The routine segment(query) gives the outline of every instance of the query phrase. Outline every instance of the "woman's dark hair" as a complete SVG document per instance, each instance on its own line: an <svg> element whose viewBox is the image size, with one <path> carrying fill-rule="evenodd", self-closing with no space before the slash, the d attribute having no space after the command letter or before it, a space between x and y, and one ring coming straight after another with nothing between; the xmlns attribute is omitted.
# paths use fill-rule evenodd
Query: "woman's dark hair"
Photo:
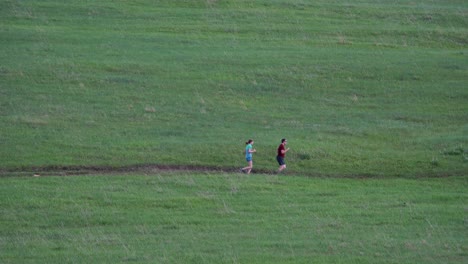
<svg viewBox="0 0 468 264"><path fill-rule="evenodd" d="M246 145L252 143L253 141L254 140L250 139L246 142Z"/></svg>

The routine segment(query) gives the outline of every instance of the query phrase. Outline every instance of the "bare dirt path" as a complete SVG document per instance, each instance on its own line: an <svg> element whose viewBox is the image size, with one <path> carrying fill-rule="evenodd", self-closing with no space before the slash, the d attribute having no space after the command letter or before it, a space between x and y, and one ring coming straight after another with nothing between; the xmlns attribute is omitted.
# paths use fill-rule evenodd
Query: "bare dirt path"
<svg viewBox="0 0 468 264"><path fill-rule="evenodd" d="M117 166L96 166L92 165L88 166L69 165L35 166L26 166L14 168L0 168L0 177L18 177L61 176L96 175L112 175L135 174L142 174L153 175L163 173L179 172L192 173L240 173L240 167L221 167L211 166L189 165L172 165L150 164L143 164L139 165ZM309 173L289 171L283 171L280 175L299 175L307 177L322 177L345 178L361 179L374 178L386 178L392 176L373 175L369 174L349 175L322 175L314 173ZM435 177L443 177L460 176L460 174L442 174L432 175L424 174L411 176L416 178ZM254 169L251 173L258 174L277 174L275 169L268 170L266 169Z"/></svg>
<svg viewBox="0 0 468 264"><path fill-rule="evenodd" d="M18 176L22 176L26 177L31 176L66 176L89 175L100 175L123 174L133 173L154 174L164 172L215 172L232 173L239 172L239 168L214 167L206 166L184 165L166 165L148 164L146 165L135 165L118 167L114 166L62 166L58 165L48 166L41 166L23 167L8 169L0 169L0 177ZM256 170L257 173L272 173L272 171Z"/></svg>

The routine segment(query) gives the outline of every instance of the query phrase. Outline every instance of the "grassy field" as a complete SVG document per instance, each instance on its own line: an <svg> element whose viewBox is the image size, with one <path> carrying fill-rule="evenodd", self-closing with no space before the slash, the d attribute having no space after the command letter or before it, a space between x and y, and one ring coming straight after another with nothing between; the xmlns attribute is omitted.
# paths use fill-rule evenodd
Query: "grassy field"
<svg viewBox="0 0 468 264"><path fill-rule="evenodd" d="M467 208L468 196L466 191L468 184L467 177L404 179L353 179L288 177L257 174L251 176L228 174L156 173L150 176L135 175L60 177L9 177L0 179L0 263L7 263L347 263L409 263L466 263L468 256Z"/></svg>
<svg viewBox="0 0 468 264"><path fill-rule="evenodd" d="M256 142L255 167L264 171L276 169L275 150L281 138L287 137L292 150L287 157L289 171L313 175L337 175L417 176L464 175L468 169L467 155L468 71L468 3L464 1L301 1L98 1L10 1L0 2L0 167L10 170L19 170L33 166L88 165L119 166L139 164L178 164L230 168L244 166L242 151L246 140L252 137Z"/></svg>
<svg viewBox="0 0 468 264"><path fill-rule="evenodd" d="M400 263L468 263L468 200L468 2L460 0L313 0L208 0L60 1L0 0L0 263ZM254 175L227 173L246 165L242 151L248 138L255 139ZM276 169L275 152L281 138L288 137L287 171L282 175L270 174ZM62 175L91 171L93 175L66 177ZM36 172L42 177L23 177Z"/></svg>

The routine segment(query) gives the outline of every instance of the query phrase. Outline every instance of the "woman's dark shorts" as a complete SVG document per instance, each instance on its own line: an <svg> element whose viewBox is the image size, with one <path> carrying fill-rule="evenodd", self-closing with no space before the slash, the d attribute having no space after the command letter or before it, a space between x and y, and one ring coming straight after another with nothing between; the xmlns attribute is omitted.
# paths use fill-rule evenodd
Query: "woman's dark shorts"
<svg viewBox="0 0 468 264"><path fill-rule="evenodd" d="M276 157L276 158L280 166L285 165L285 162L283 157L279 156Z"/></svg>

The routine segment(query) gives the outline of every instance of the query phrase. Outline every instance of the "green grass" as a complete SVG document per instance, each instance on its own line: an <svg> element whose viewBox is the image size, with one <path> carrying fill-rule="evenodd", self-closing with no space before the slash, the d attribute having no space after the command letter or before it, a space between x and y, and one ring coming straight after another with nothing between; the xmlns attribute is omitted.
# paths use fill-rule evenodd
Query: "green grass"
<svg viewBox="0 0 468 264"><path fill-rule="evenodd" d="M467 263L467 177L404 179L391 178L381 179L354 179L287 177L257 174L252 176L237 174L222 174L156 173L151 176L133 175L23 178L25 177L4 177L0 186L0 263L9 263L249 263L459 263Z"/></svg>
<svg viewBox="0 0 468 264"><path fill-rule="evenodd" d="M0 167L10 170L32 166L89 165L179 164L233 168L244 165L242 150L248 137L255 139L258 152L254 157L256 169L275 170L275 150L281 138L287 137L292 150L287 158L290 171L318 175L359 175L396 176L464 175L468 169L467 157L468 69L468 4L464 1L295 1L100 1L96 4L85 1L11 1L0 2ZM458 149L462 150L456 155L446 155Z"/></svg>
<svg viewBox="0 0 468 264"><path fill-rule="evenodd" d="M3 0L0 5L0 263L437 263L467 263L468 79L468 2L459 0L352 0L281 0L101 1ZM68 177L16 177L37 171L48 176L47 168L131 168L135 165L150 165L141 171L127 174ZM168 165L232 170L244 166L244 141L255 139L254 176L216 172L157 172L150 168ZM288 137L287 174L280 175L262 174L276 169L275 150L281 138Z"/></svg>

